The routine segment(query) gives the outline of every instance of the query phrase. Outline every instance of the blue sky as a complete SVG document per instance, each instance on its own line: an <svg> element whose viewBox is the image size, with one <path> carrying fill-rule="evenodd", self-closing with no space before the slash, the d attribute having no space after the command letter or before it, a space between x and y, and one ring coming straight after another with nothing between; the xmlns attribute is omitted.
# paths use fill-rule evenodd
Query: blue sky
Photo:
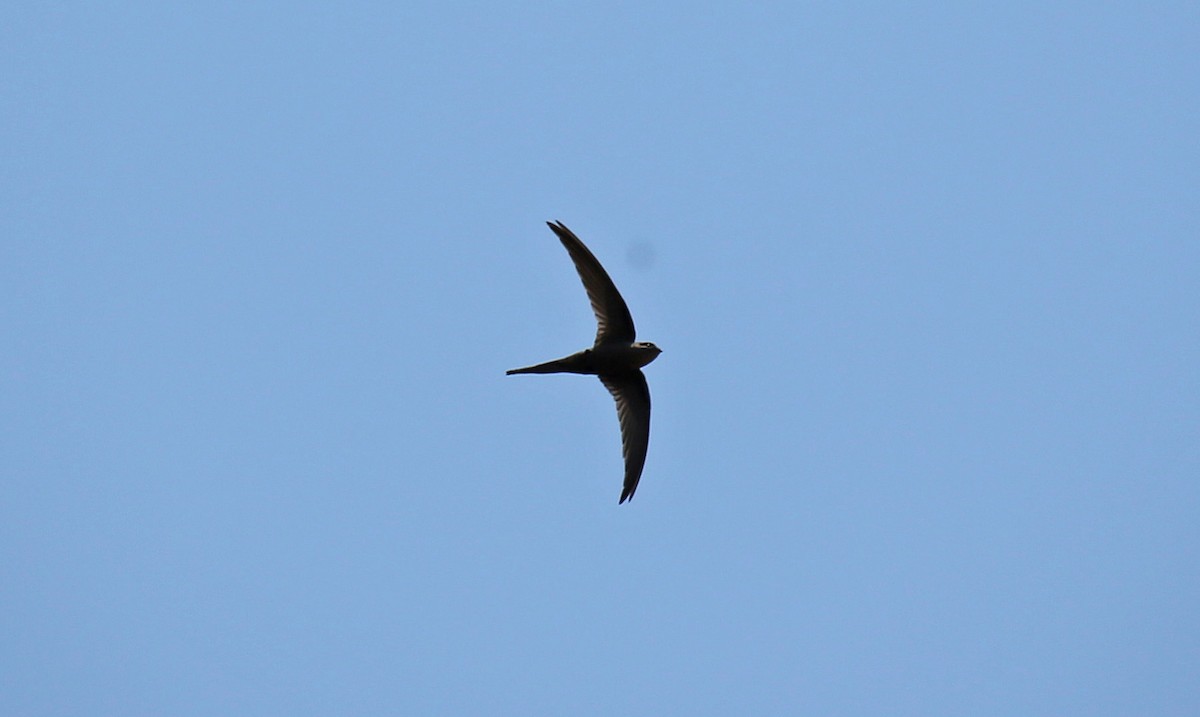
<svg viewBox="0 0 1200 717"><path fill-rule="evenodd" d="M0 10L0 210L0 474L0 713L15 715L625 714L1194 715L1200 708L1200 270L1199 11L1194 3L938 4L478 4L10 3ZM595 327L570 261L543 221L564 220L604 262L630 305L642 337L665 351L647 370L655 403L650 453L636 500L618 508L621 468L615 409L598 380L577 376L504 377L504 370L585 348Z"/></svg>

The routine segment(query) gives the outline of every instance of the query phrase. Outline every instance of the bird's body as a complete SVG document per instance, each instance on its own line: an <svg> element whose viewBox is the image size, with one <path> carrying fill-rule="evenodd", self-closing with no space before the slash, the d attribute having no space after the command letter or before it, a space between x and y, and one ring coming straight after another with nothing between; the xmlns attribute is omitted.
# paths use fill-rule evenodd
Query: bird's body
<svg viewBox="0 0 1200 717"><path fill-rule="evenodd" d="M582 280L597 320L597 335L592 347L559 359L527 367L506 371L507 375L522 374L571 373L597 375L615 399L621 428L626 473L620 503L632 497L639 482L647 451L649 434L650 398L647 382L641 368L653 361L662 351L652 343L635 341L636 334L632 318L624 301L601 265L581 241L561 223L548 223L570 255Z"/></svg>
<svg viewBox="0 0 1200 717"><path fill-rule="evenodd" d="M661 352L652 344L637 342L628 345L612 344L604 344L578 352L563 358L527 367L509 370L506 375L537 373L572 373L592 375L616 375L639 369L653 361Z"/></svg>

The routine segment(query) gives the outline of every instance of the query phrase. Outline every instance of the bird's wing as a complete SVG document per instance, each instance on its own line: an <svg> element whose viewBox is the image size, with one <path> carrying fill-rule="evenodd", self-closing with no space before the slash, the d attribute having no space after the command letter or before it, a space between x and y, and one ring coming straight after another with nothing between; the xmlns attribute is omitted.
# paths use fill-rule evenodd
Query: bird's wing
<svg viewBox="0 0 1200 717"><path fill-rule="evenodd" d="M635 326L627 306L610 278L600 263L576 235L560 222L553 223L547 222L569 253L584 285L598 324L595 345L610 341L629 343L635 341Z"/></svg>
<svg viewBox="0 0 1200 717"><path fill-rule="evenodd" d="M637 371L616 375L600 375L600 379L615 400L621 429L625 472L623 488L619 503L631 499L638 485L646 458L648 448L651 404L647 381L643 372Z"/></svg>

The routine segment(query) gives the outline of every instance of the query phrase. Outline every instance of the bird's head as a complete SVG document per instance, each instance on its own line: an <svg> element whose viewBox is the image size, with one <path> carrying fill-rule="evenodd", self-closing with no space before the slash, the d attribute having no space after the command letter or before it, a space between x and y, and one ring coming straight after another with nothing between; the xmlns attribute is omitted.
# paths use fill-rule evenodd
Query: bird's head
<svg viewBox="0 0 1200 717"><path fill-rule="evenodd" d="M637 342L633 345L646 356L643 366L654 360L662 351L653 342Z"/></svg>

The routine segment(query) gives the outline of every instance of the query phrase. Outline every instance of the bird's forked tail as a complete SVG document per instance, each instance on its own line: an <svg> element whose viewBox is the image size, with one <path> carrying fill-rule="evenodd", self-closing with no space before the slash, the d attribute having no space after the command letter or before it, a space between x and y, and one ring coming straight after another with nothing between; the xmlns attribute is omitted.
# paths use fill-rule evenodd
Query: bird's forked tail
<svg viewBox="0 0 1200 717"><path fill-rule="evenodd" d="M592 373L587 366L586 350L567 357L535 365L506 371L506 375L523 374L575 373Z"/></svg>

